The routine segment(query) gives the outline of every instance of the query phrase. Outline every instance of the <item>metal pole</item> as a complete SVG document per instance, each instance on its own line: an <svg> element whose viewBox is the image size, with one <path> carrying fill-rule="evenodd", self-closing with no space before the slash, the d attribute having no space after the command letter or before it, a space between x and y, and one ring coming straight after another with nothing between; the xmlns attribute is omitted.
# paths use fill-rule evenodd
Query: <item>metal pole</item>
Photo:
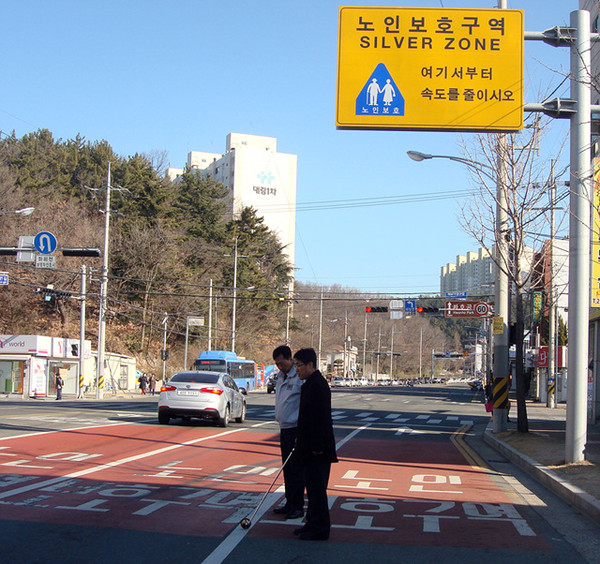
<svg viewBox="0 0 600 564"><path fill-rule="evenodd" d="M419 358L419 379L423 378L422 377L422 365L423 345L423 330L421 327L420 333L420 337Z"/></svg>
<svg viewBox="0 0 600 564"><path fill-rule="evenodd" d="M213 281L214 280L210 279L209 284L209 302L208 325L208 343L207 350L212 350L212 323L213 301Z"/></svg>
<svg viewBox="0 0 600 564"><path fill-rule="evenodd" d="M393 371L394 349L394 328L392 325L391 333L390 354L390 375L389 377L391 382L393 379Z"/></svg>
<svg viewBox="0 0 600 564"><path fill-rule="evenodd" d="M106 320L107 300L108 270L109 246L110 212L111 182L111 163L108 162L106 193L103 262L101 278L99 318L98 343L97 359L96 382L96 399L102 399L104 392L105 347Z"/></svg>
<svg viewBox="0 0 600 564"><path fill-rule="evenodd" d="M344 335L343 358L343 378L347 378L347 356L346 352L347 348L347 340L348 318L348 313L346 309L345 313L344 330Z"/></svg>
<svg viewBox="0 0 600 564"><path fill-rule="evenodd" d="M80 329L79 352L79 374L78 397L83 399L84 379L84 366L85 362L84 353L85 331L86 309L86 286L87 278L86 280L87 273L86 266L82 264L81 271L81 282L80 291L81 295L80 308Z"/></svg>
<svg viewBox="0 0 600 564"><path fill-rule="evenodd" d="M189 327L189 316L186 316L186 328L185 337L184 358L184 363L183 370L187 370L187 363L188 349Z"/></svg>
<svg viewBox="0 0 600 564"><path fill-rule="evenodd" d="M238 240L236 236L235 240L234 255L234 269L233 292L232 321L232 328L231 351L235 353L236 322L236 305L237 287L237 258L238 260L237 251L237 242Z"/></svg>
<svg viewBox="0 0 600 564"><path fill-rule="evenodd" d="M365 311L364 331L363 348L363 378L366 378L366 358L367 338L367 322L368 324L367 312Z"/></svg>
<svg viewBox="0 0 600 564"><path fill-rule="evenodd" d="M162 374L162 379L163 385L166 381L166 359L167 351L166 346L167 334L167 330L168 314L165 312L162 324L164 325L163 336L163 351Z"/></svg>
<svg viewBox="0 0 600 564"><path fill-rule="evenodd" d="M286 336L285 341L287 346L288 344L288 347L291 343L289 336L290 322L291 305L291 301L292 297L288 291L287 303L286 308Z"/></svg>
<svg viewBox="0 0 600 564"><path fill-rule="evenodd" d="M322 332L323 310L323 291L321 291L320 296L320 303L319 322L319 326L318 349L318 364L320 369L321 358L322 336Z"/></svg>
<svg viewBox="0 0 600 564"><path fill-rule="evenodd" d="M381 348L381 324L379 328L378 339L377 359L376 366L376 372L375 379L376 383L378 381L379 369L379 364Z"/></svg>
<svg viewBox="0 0 600 564"><path fill-rule="evenodd" d="M556 370L555 365L556 352L555 345L555 317L556 311L554 291L554 248L555 210L556 184L554 178L554 161L552 161L551 169L550 204L550 210L551 214L550 219L550 247L549 252L550 274L550 293L549 300L550 304L549 317L548 358L548 368L547 377L544 388L544 392L547 407L551 408L555 408L555 394L550 392L548 388L548 378L552 379L556 386L555 375Z"/></svg>
<svg viewBox="0 0 600 564"><path fill-rule="evenodd" d="M590 248L591 156L590 143L591 135L590 52L590 13L583 10L571 12L571 26L576 29L576 37L571 47L571 98L576 101L576 110L571 118L570 189L569 272L568 322L569 334L569 366L566 429L566 464L583 461L587 430L587 389L590 291Z"/></svg>
<svg viewBox="0 0 600 564"><path fill-rule="evenodd" d="M508 274L503 270L509 267L508 254L508 247L506 237L508 233L507 198L507 174L505 158L507 153L507 139L505 134L499 134L497 140L497 175L496 198L496 265L494 314L496 319L493 346L493 378L508 378L509 372L509 333L508 328L509 314L508 291L509 287ZM500 432L505 431L507 427L507 409L495 409L493 416L493 432ZM498 9L507 9L507 0L498 0ZM499 266L503 265L504 269Z"/></svg>

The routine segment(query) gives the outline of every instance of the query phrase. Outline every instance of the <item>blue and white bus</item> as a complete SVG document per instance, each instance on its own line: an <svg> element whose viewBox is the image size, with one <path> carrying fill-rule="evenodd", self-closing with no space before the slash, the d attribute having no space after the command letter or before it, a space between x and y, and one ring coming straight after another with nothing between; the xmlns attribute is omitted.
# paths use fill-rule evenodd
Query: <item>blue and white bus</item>
<svg viewBox="0 0 600 564"><path fill-rule="evenodd" d="M257 374L255 362L250 360L238 357L234 352L228 351L220 351L213 350L202 352L194 362L193 369L200 371L227 372L233 378L242 393L246 393L257 386Z"/></svg>

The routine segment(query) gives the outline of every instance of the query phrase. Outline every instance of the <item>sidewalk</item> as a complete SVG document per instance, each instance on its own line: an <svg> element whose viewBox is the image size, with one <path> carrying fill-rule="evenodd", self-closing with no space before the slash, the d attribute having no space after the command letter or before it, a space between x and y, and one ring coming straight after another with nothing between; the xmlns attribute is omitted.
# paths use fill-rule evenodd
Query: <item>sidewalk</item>
<svg viewBox="0 0 600 564"><path fill-rule="evenodd" d="M566 406L560 405L554 409L550 409L541 404L527 402L527 411L529 426L529 433L519 433L516 429L516 412L511 410L510 417L511 421L506 432L493 434L491 422L484 433L483 440L493 448L531 475L547 488L569 503L591 519L600 525L600 424L588 425L588 429L584 463L565 464L565 448Z"/></svg>

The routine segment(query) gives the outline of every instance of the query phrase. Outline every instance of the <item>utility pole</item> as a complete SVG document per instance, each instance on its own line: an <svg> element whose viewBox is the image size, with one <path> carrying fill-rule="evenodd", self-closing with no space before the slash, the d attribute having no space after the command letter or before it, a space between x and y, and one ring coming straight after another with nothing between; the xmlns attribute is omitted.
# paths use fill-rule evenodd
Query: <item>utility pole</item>
<svg viewBox="0 0 600 564"><path fill-rule="evenodd" d="M106 190L105 213L104 243L103 254L103 262L101 276L99 319L98 342L96 379L96 399L102 399L104 394L105 353L106 314L107 310L108 263L109 253L110 206L111 192L111 162L108 163Z"/></svg>
<svg viewBox="0 0 600 564"><path fill-rule="evenodd" d="M364 330L363 349L363 378L366 378L366 358L367 338L367 323L368 323L367 319L368 319L367 313L365 310Z"/></svg>
<svg viewBox="0 0 600 564"><path fill-rule="evenodd" d="M166 346L167 342L167 332L168 314L164 312L163 322L162 320L163 328L163 336L162 367L162 379L163 385L166 381L166 365L167 355L168 355Z"/></svg>
<svg viewBox="0 0 600 564"><path fill-rule="evenodd" d="M394 349L394 328L392 325L391 333L390 354L390 375L389 377L391 382L393 379L393 371Z"/></svg>
<svg viewBox="0 0 600 564"><path fill-rule="evenodd" d="M81 269L80 302L80 329L79 352L79 371L78 394L78 398L83 398L84 394L83 392L84 386L84 369L85 361L84 354L85 332L86 308L86 281L87 273L86 266L82 265Z"/></svg>
<svg viewBox="0 0 600 564"><path fill-rule="evenodd" d="M236 236L235 240L234 253L234 268L233 291L232 320L232 328L231 347L231 351L235 353L236 327L236 315L237 279L237 267L238 253L237 251L238 239Z"/></svg>
<svg viewBox="0 0 600 564"><path fill-rule="evenodd" d="M499 134L497 138L497 167L495 244L496 264L494 316L497 320L494 324L493 359L493 372L494 382L498 382L504 379L508 382L509 370L509 333L508 329L509 317L509 300L508 292L509 288L508 273L499 265L505 265L505 268L509 267L507 237L508 233L508 217L506 156L508 149L506 134ZM505 431L507 427L507 410L503 408L499 409L494 408L493 429L494 433ZM498 0L498 9L507 9L507 0Z"/></svg>
<svg viewBox="0 0 600 564"><path fill-rule="evenodd" d="M322 332L323 310L323 292L321 289L320 298L319 323L318 349L318 357L317 361L320 370L321 357L322 337Z"/></svg>
<svg viewBox="0 0 600 564"><path fill-rule="evenodd" d="M566 464L584 460L584 451L587 438L587 387L590 289L590 260L591 178L592 174L590 145L591 133L591 95L589 70L591 62L590 13L583 10L571 12L571 27L577 31L571 46L571 99L576 100L575 112L571 115L570 158L570 209L569 246L569 295L568 299L569 365L566 440Z"/></svg>
<svg viewBox="0 0 600 564"><path fill-rule="evenodd" d="M212 323L213 323L212 319L213 305L212 306L213 298L213 281L214 280L210 279L209 284L209 301L208 324L208 339L207 350L212 350Z"/></svg>
<svg viewBox="0 0 600 564"><path fill-rule="evenodd" d="M550 204L550 210L551 214L550 219L550 241L549 254L550 276L549 301L550 305L549 316L548 363L548 376L546 384L547 402L547 407L551 408L555 408L555 394L551 390L550 383L556 384L555 379L556 366L555 365L556 354L555 339L555 328L556 306L554 292L554 276L555 272L554 265L554 248L555 211L556 183L554 177L554 161L552 161L551 167Z"/></svg>

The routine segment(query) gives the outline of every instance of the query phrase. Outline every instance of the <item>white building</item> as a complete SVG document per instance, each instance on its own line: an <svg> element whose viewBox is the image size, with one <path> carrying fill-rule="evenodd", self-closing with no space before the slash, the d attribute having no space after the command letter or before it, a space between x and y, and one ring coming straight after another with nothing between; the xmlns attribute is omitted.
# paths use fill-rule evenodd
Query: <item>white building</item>
<svg viewBox="0 0 600 564"><path fill-rule="evenodd" d="M454 292L466 292L472 296L480 296L493 294L493 288L495 272L495 265L489 253L481 247L478 252L470 251L463 255L457 255L455 263L449 263L441 267L440 284L440 291L442 295Z"/></svg>
<svg viewBox="0 0 600 564"><path fill-rule="evenodd" d="M230 188L232 196L232 217L236 217L243 207L252 206L264 220L266 225L278 235L291 265L294 266L295 248L295 224L297 169L297 155L277 152L277 138L235 133L229 133L226 138L226 152L222 154L194 151L188 153L187 167L203 171ZM183 169L168 168L167 174L172 181L182 173Z"/></svg>

